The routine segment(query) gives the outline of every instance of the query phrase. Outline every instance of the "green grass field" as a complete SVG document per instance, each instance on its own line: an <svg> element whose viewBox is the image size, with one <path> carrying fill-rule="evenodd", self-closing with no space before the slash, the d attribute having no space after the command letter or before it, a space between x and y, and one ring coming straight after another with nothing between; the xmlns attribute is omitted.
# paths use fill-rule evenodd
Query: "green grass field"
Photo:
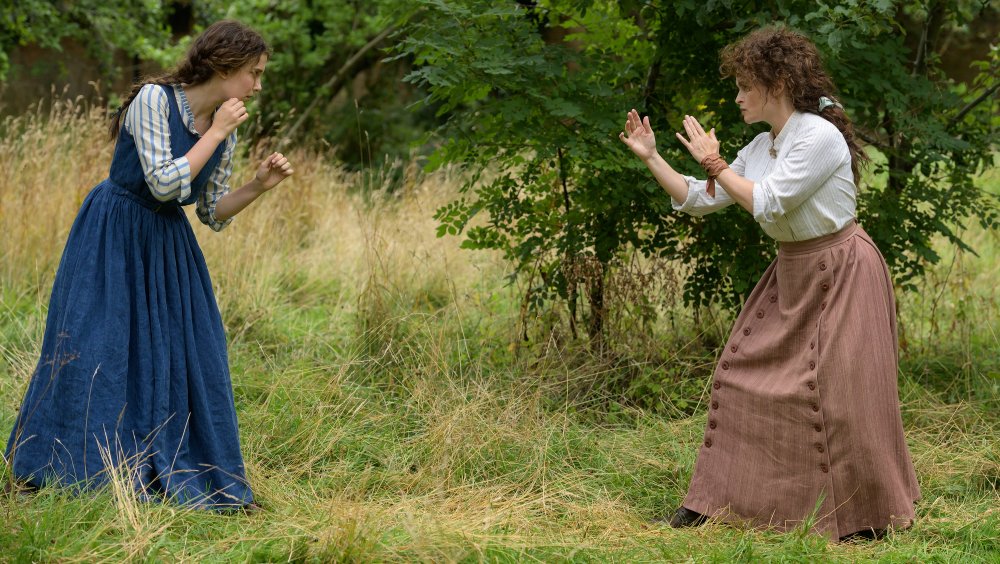
<svg viewBox="0 0 1000 564"><path fill-rule="evenodd" d="M12 561L107 562L129 561L514 562L785 561L1000 562L1000 300L1000 234L973 226L964 231L979 257L941 245L942 259L919 284L919 291L900 296L902 337L900 389L905 427L923 494L915 527L880 540L837 543L803 532L780 534L715 525L676 531L649 521L677 507L686 489L705 421L703 405L716 351L701 344L728 331L728 313L697 316L672 301L641 339L632 339L626 363L597 360L557 331L544 340L521 341L519 288L505 285L506 266L492 255L459 250L457 238L435 238L432 211L456 193L458 181L445 172L426 177L409 168L393 195L357 190L379 180L378 174L349 175L319 155L295 152L296 175L219 234L197 225L230 339L230 358L248 476L264 511L236 517L137 501L123 478L102 492L78 496L50 487L33 496L0 495L0 559ZM112 147L101 141L103 124L89 109L63 105L51 115L34 114L6 122L0 148L0 429L8 433L38 355L48 295L66 234L83 196L106 175ZM661 384L647 411L626 400L622 383L637 374ZM1000 178L995 169L981 179L983 188L1000 193ZM250 175L248 163L241 163L234 178Z"/></svg>

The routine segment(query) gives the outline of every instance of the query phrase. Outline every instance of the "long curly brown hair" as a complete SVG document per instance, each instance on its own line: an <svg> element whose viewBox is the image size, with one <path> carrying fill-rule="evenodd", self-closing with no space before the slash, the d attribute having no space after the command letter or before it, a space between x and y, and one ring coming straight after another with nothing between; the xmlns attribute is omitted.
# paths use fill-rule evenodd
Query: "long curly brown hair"
<svg viewBox="0 0 1000 564"><path fill-rule="evenodd" d="M189 85L197 85L209 81L216 73L225 74L240 69L249 64L255 63L261 55L270 55L270 49L260 34L242 23L232 20L223 20L214 23L207 28L192 42L185 56L175 69L158 75L146 77L134 84L130 93L122 105L112 114L109 126L109 133L112 140L116 139L129 106L145 84L171 85L181 83Z"/></svg>
<svg viewBox="0 0 1000 564"><path fill-rule="evenodd" d="M869 159L856 139L852 123L842 108L832 105L819 112L819 98L825 96L834 100L834 83L823 66L820 55L814 43L802 34L780 26L768 26L752 32L736 42L728 45L721 52L721 72L724 77L734 77L740 83L764 88L770 92L781 91L788 94L797 111L818 114L835 125L843 135L852 156L852 170L855 183L859 183L861 166L867 164Z"/></svg>

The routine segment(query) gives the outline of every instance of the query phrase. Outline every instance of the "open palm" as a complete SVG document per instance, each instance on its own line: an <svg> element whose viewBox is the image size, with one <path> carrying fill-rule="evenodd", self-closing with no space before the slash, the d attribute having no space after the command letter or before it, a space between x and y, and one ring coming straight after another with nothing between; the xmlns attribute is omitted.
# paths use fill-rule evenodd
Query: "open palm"
<svg viewBox="0 0 1000 564"><path fill-rule="evenodd" d="M709 155L718 153L720 146L713 127L707 134L695 117L686 114L683 124L688 137L686 138L680 133L675 134L680 141L689 151L694 159L700 163Z"/></svg>
<svg viewBox="0 0 1000 564"><path fill-rule="evenodd" d="M633 109L627 113L627 119L625 125L625 131L620 133L619 137L640 159L647 160L656 154L656 149L655 136L651 128L648 116L642 119L634 108Z"/></svg>

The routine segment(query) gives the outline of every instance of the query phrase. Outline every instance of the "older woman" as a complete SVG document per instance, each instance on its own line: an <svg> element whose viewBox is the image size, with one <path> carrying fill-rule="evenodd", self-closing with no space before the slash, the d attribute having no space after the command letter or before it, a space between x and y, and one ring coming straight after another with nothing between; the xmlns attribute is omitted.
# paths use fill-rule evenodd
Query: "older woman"
<svg viewBox="0 0 1000 564"><path fill-rule="evenodd" d="M897 342L893 289L884 258L855 218L858 171L866 157L855 140L850 121L833 95L834 87L814 45L803 35L781 27L768 27L752 33L722 51L722 74L736 78L737 102L746 123L766 122L770 127L727 162L720 154L714 128L706 133L695 117L685 117L679 140L706 170L707 182L679 174L658 154L649 120L630 110L621 139L647 166L671 197L676 210L702 216L735 203L745 209L778 244L778 254L744 305L714 372L707 426L687 495L669 523L675 527L698 525L708 517L785 530L807 523L815 530L835 539L855 535L874 536L891 527L906 527L912 522L919 490L902 429L897 388Z"/></svg>

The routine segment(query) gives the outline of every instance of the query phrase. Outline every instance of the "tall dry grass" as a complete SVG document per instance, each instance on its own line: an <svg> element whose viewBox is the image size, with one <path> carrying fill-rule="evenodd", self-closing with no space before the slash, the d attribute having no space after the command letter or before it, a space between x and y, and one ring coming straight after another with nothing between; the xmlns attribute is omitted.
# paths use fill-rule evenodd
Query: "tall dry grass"
<svg viewBox="0 0 1000 564"><path fill-rule="evenodd" d="M0 278L5 288L33 285L40 291L49 286L73 217L91 187L107 175L112 147L101 133L100 109L85 104L82 99L70 100L54 97L50 103L37 105L34 110L20 116L5 118L0 128L3 134L0 138L0 231L4 234L0 249Z"/></svg>

